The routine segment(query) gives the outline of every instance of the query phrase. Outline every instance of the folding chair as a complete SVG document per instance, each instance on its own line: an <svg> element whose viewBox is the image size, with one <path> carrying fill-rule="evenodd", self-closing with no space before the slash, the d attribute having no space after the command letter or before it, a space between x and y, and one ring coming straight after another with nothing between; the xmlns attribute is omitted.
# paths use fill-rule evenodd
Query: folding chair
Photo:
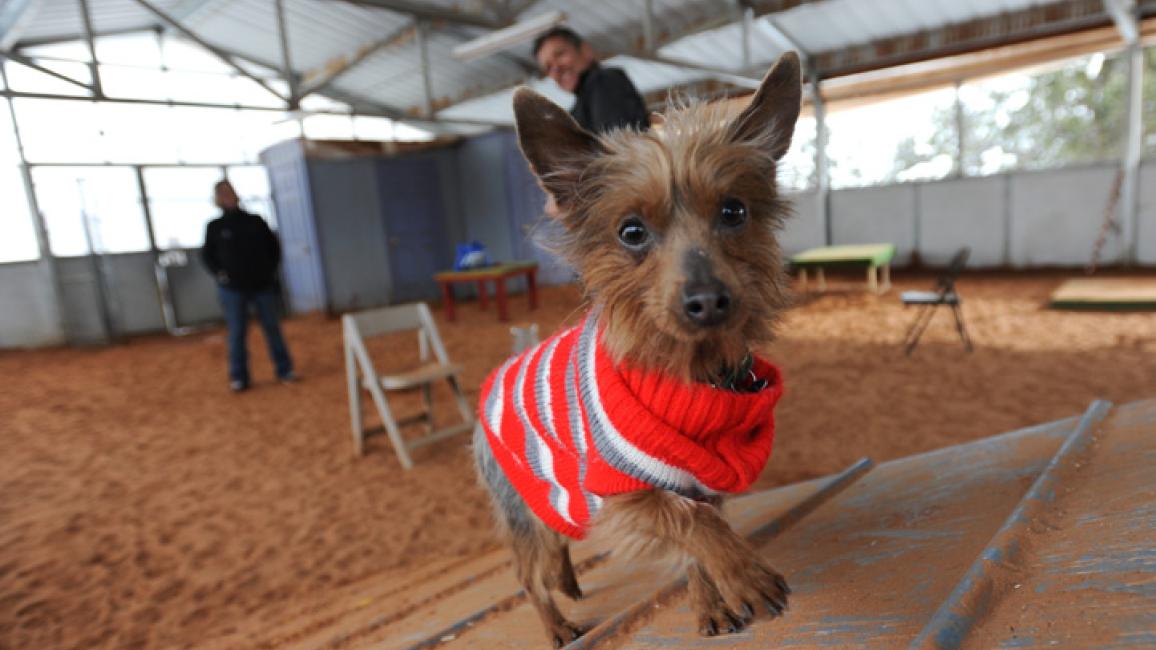
<svg viewBox="0 0 1156 650"><path fill-rule="evenodd" d="M461 366L450 362L428 307L421 302L343 315L344 349L355 455L361 455L366 434L362 420L361 390L368 390L379 413L385 430L402 465L407 470L412 468L411 450L469 430L474 426L474 413L467 402L456 377L462 370ZM417 329L420 365L399 373L383 375L376 371L365 344L367 338L392 333ZM434 431L432 417L432 383L443 379L447 381L454 393L464 423ZM386 392L407 391L416 389L422 390L425 408L422 414L396 421L386 399ZM407 441L401 436L401 426L423 422L426 432L424 437ZM435 359L429 359L431 346Z"/></svg>
<svg viewBox="0 0 1156 650"><path fill-rule="evenodd" d="M955 282L965 265L971 250L965 246L953 256L946 271L937 281L935 288L931 291L906 291L901 294L901 300L905 306L915 305L921 308L905 337L905 353L909 356L913 351L939 305L948 305L952 308L958 333L967 351L972 352L973 346L965 328L961 306L961 301L955 289Z"/></svg>

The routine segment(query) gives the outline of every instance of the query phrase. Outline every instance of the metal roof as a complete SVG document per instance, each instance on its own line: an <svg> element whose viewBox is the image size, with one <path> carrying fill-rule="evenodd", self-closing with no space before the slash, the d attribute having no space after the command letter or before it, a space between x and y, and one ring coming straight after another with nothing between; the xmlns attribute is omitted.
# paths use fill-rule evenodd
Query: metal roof
<svg viewBox="0 0 1156 650"><path fill-rule="evenodd" d="M292 70L308 83L356 61L327 88L336 99L412 116L424 115L427 99L414 15L403 10L424 12L428 20L429 99L440 118L500 122L510 120L509 91L517 84L531 82L564 101L569 98L558 89L534 79L534 65L526 43L477 61L463 62L452 57L452 47L488 31L478 21L497 24L561 9L569 25L589 39L610 64L624 67L644 94L711 78L750 87L773 60L786 49L801 48L824 75L883 66L1014 40L1022 33L1044 36L1047 27L1057 32L1112 22L1099 0L791 0L650 0L653 43L645 42L647 0L544 0L503 3L522 8L517 17L495 14L490 8L504 5L480 0L284 0ZM279 70L282 66L275 0L149 0L201 38L248 61ZM15 47L84 34L78 0L9 0L28 6ZM135 0L89 0L97 33L156 28L158 20ZM746 31L739 5L749 6L754 17ZM1156 12L1154 0L1139 0L1142 12ZM960 30L960 24L991 19Z"/></svg>

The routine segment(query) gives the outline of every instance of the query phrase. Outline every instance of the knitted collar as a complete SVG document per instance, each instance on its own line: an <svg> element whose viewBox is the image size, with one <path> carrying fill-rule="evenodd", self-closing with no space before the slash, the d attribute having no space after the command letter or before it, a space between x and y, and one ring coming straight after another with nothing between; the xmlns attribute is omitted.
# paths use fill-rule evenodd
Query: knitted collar
<svg viewBox="0 0 1156 650"><path fill-rule="evenodd" d="M599 454L625 473L648 484L692 496L722 492L743 492L758 478L770 454L774 431L773 410L784 390L779 369L767 361L754 356L751 370L757 379L766 381L766 386L756 392L735 392L697 383L688 383L660 372L643 370L626 363L615 364L602 341L596 323L597 313L590 314L578 352L578 370L590 433ZM598 400L586 393L597 385Z"/></svg>

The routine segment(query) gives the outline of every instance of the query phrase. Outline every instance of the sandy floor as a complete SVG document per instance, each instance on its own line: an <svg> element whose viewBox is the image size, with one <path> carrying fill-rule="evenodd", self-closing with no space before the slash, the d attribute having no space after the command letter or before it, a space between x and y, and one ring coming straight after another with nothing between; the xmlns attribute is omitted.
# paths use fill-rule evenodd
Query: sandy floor
<svg viewBox="0 0 1156 650"><path fill-rule="evenodd" d="M268 630L311 603L415 567L493 547L485 498L474 483L465 436L420 451L416 470L403 473L382 437L372 438L365 458L352 457L338 321L317 317L292 320L285 329L304 381L292 386L275 385L259 336L253 334L255 390L236 397L225 390L223 337L218 330L181 339L147 338L103 349L38 351L0 354L0 449L0 648L165 648L198 646ZM946 312L937 316L915 356L906 359L897 346L910 319L893 293L880 299L852 291L805 298L787 320L781 340L770 352L786 372L788 393L781 406L776 450L759 486L768 487L837 471L863 455L885 460L1079 413L1096 396L1123 402L1156 395L1156 319L1150 314L1059 313L1043 309L1048 294L1065 275L968 275L959 284L978 351L963 353ZM467 368L464 381L472 396L486 372L504 357L510 343L506 328L468 303L463 310L467 324L440 325L451 355ZM578 296L572 288L546 290L543 309L530 315L520 297L514 300L515 320L535 319L546 333L578 316ZM408 338L376 346L381 357L404 362L396 350L416 347ZM900 273L900 288L926 287L930 277Z"/></svg>

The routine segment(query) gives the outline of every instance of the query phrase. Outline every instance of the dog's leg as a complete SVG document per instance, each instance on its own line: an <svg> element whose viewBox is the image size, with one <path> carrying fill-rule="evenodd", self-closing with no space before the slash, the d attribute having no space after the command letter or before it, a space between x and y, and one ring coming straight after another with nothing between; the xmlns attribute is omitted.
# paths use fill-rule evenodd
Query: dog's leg
<svg viewBox="0 0 1156 650"><path fill-rule="evenodd" d="M684 554L695 560L689 571L690 598L698 619L700 631L706 634L736 631L745 626L759 610L765 609L775 616L780 615L786 606L789 589L783 577L759 556L750 545L733 531L723 518L719 509L711 504L698 502L667 491L651 490L606 498L597 525L608 527L611 534L632 545L661 547Z"/></svg>
<svg viewBox="0 0 1156 650"><path fill-rule="evenodd" d="M515 569L530 602L534 606L555 648L560 648L581 636L583 630L567 620L558 609L549 591L551 584L558 580L559 549L564 547L556 538L557 534L537 523L531 529L511 530Z"/></svg>
<svg viewBox="0 0 1156 650"><path fill-rule="evenodd" d="M557 588L564 594L573 600L579 600L584 596L578 583L572 563L568 544L563 541L559 551L560 564L557 582Z"/></svg>
<svg viewBox="0 0 1156 650"><path fill-rule="evenodd" d="M550 587L556 586L573 598L575 593L581 595L570 562L567 544L559 534L548 528L531 512L502 471L491 451L479 424L473 440L475 460L482 483L491 495L498 521L510 541L514 557L515 570L527 596L542 620L548 636L557 648L579 637L583 631L565 619L558 609L549 592Z"/></svg>

